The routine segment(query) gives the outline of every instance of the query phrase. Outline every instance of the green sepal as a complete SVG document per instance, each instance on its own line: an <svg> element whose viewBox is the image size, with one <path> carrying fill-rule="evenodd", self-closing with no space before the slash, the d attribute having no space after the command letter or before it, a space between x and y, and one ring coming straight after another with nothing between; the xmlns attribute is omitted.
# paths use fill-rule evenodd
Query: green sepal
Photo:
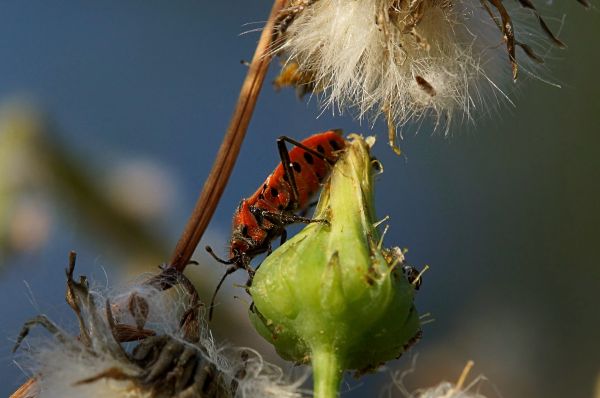
<svg viewBox="0 0 600 398"><path fill-rule="evenodd" d="M274 346L283 359L305 364L316 356L325 358L323 368L333 375L332 366L340 372L351 368L361 372L372 370L381 364L402 354L420 335L419 317L413 303L415 288L405 277L401 268L402 254L400 250L382 249L373 206L373 177L375 173L368 143L361 137L354 135L334 167L329 181L324 187L314 218L328 220L330 224L312 223L266 258L255 275L250 290L254 302L249 315L257 331Z"/></svg>

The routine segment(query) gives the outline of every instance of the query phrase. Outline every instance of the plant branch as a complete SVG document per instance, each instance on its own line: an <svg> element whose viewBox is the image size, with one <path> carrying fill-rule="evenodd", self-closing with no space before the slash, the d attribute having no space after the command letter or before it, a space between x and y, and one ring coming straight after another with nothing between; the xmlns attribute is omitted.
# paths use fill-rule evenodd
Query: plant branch
<svg viewBox="0 0 600 398"><path fill-rule="evenodd" d="M270 49L276 18L288 0L275 0L268 20L263 30L252 60L246 77L241 88L239 97L231 120L212 168L181 237L177 244L170 261L170 266L180 271L184 270L197 246L208 224L212 217L228 181L247 130L271 57Z"/></svg>

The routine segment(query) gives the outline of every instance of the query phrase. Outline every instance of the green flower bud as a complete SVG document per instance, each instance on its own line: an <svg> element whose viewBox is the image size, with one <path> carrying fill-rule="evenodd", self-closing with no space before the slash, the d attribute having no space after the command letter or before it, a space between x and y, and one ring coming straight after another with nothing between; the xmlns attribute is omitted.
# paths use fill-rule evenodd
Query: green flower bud
<svg viewBox="0 0 600 398"><path fill-rule="evenodd" d="M261 335L273 344L283 358L301 363L311 362L314 372L316 397L333 397L337 393L342 372L348 368L363 372L371 370L388 360L398 357L421 335L419 317L413 303L415 288L404 276L402 270L403 255L399 249L382 249L373 206L373 176L375 172L374 162L369 153L369 144L361 137L354 135L343 154L334 166L330 180L324 188L314 218L328 220L330 224L312 223L266 258L256 273L250 290L254 303L250 315L253 323Z"/></svg>

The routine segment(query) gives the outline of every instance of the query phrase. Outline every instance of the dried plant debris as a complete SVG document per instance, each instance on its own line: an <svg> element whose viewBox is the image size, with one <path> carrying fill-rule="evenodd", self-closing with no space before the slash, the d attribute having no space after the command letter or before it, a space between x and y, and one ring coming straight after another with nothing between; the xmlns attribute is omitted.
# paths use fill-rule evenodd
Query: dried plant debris
<svg viewBox="0 0 600 398"><path fill-rule="evenodd" d="M314 76L309 72L300 71L299 66L297 62L290 62L282 66L282 70L273 82L275 89L279 90L286 87L295 87L297 96L301 98L310 93L322 91L315 86Z"/></svg>
<svg viewBox="0 0 600 398"><path fill-rule="evenodd" d="M151 398L176 397L300 397L298 389L303 380L287 384L280 369L263 361L252 349L217 347L201 315L203 308L195 288L184 275L170 268L165 268L161 274L169 284L178 284L179 290L176 299L145 284L136 286L125 293L104 298L100 293L92 290L85 276L73 279L75 256L72 252L67 271L67 302L76 315L79 325L79 336L72 336L42 314L25 323L16 343L15 350L19 348L32 328L39 324L53 335L55 342L51 344L47 339L37 340L27 348L26 357L35 376L14 393L13 397L146 397Z"/></svg>
<svg viewBox="0 0 600 398"><path fill-rule="evenodd" d="M518 0L512 4L498 0L380 0L348 1L344 0L291 0L279 16L274 33L273 51L282 57L282 72L275 82L277 88L288 85L297 87L300 94L315 93L323 100L323 105L342 111L346 109L356 110L359 119L368 115L375 120L380 114L396 127L432 114L438 124L448 126L456 113L463 113L463 118L471 119L473 110L485 103L485 85L505 98L501 83L503 70L515 80L521 69L536 71L534 65L544 62L542 56L548 49L548 45L560 48L566 47L543 18L532 0ZM546 39L537 41L535 29ZM588 0L580 0L583 5L589 6ZM539 25L539 29L531 28L532 23Z"/></svg>
<svg viewBox="0 0 600 398"><path fill-rule="evenodd" d="M478 376L467 382L470 372L474 365L474 361L468 361L461 373L456 383L444 382L432 387L420 389L411 392L405 387L404 379L415 370L415 363L416 357L414 357L412 367L406 371L400 372L396 372L393 376L393 383L387 386L383 391L382 396L392 396L397 390L405 398L487 398L480 390L483 383L486 380L484 376Z"/></svg>

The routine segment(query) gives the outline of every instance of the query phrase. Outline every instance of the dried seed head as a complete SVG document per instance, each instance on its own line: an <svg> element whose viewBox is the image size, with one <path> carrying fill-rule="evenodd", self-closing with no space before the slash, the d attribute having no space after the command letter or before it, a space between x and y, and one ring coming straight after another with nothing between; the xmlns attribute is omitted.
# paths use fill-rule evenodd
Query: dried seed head
<svg viewBox="0 0 600 398"><path fill-rule="evenodd" d="M112 294L104 300L101 293L90 288L86 278L73 279L75 257L72 253L67 272L67 302L74 311L80 325L79 336L69 335L45 316L39 316L26 323L17 341L17 349L34 325L40 325L52 333L52 339L41 339L30 341L28 359L34 378L19 390L29 392L31 398L110 397L151 398L156 397L186 397L197 396L217 398L246 397L300 397L298 390L304 378L291 383L286 381L281 369L264 361L253 349L217 346L208 327L200 317L196 290L182 275L170 273L168 277L176 277L185 291L174 298L147 285L137 285L118 295ZM127 341L137 342L126 346L121 343Z"/></svg>
<svg viewBox="0 0 600 398"><path fill-rule="evenodd" d="M405 385L405 379L409 375L414 372L415 368L416 357L414 357L412 366L409 370L398 371L393 374L393 384L383 389L391 396L393 391L399 391L402 397L407 398L487 398L478 390L486 379L482 374L470 380L469 374L474 365L474 361L468 361L455 384L445 381L437 385L427 388L422 388L412 392L407 389Z"/></svg>
<svg viewBox="0 0 600 398"><path fill-rule="evenodd" d="M532 45L520 40L521 36L531 39L531 31L527 25L537 21L549 42L560 48L565 46L552 32L530 0L521 0L510 10L499 0L295 0L280 16L279 28L276 32L276 50L284 60L284 74L289 75L282 83L312 89L322 97L324 104L341 112L345 109L355 109L359 118L369 116L374 119L383 114L392 126L402 126L430 115L446 129L457 114L469 120L473 117L472 111L483 104L485 95L483 87L489 86L503 94L499 80L509 81L501 72L516 79L521 62L532 60L537 63L543 61ZM523 21L513 21L518 7L527 12ZM293 79L289 78L290 70L294 71Z"/></svg>

